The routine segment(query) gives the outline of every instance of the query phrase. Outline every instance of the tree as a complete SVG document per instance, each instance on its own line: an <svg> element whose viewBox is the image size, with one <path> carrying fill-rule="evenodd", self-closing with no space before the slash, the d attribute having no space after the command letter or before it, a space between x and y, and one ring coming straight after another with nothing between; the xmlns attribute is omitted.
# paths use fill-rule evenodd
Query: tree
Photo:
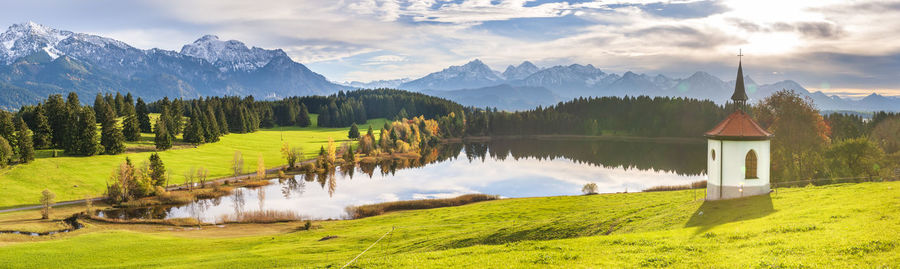
<svg viewBox="0 0 900 269"><path fill-rule="evenodd" d="M106 154L113 155L119 154L125 152L124 137L122 132L119 128L115 118L110 117L104 120L101 124L101 144ZM106 113L112 114L113 112L110 107L105 107Z"/></svg>
<svg viewBox="0 0 900 269"><path fill-rule="evenodd" d="M208 177L208 169L205 168L201 166L202 167L197 168L196 173L196 177L197 181L200 185L201 188L205 187L206 182Z"/></svg>
<svg viewBox="0 0 900 269"><path fill-rule="evenodd" d="M8 142L5 138L1 137L0 138L0 168L5 167L7 166L14 157L14 154L12 149Z"/></svg>
<svg viewBox="0 0 900 269"><path fill-rule="evenodd" d="M264 163L264 159L262 154L259 154L258 157L257 166L257 170L256 175L257 173L257 179L262 180L264 180L266 176L266 168Z"/></svg>
<svg viewBox="0 0 900 269"><path fill-rule="evenodd" d="M166 150L172 148L173 144L173 138L167 130L167 127L165 122L164 117L160 117L155 125L156 128L155 133L155 146L157 150Z"/></svg>
<svg viewBox="0 0 900 269"><path fill-rule="evenodd" d="M235 177L240 175L243 174L244 162L242 155L240 151L235 151L231 165L232 170Z"/></svg>
<svg viewBox="0 0 900 269"><path fill-rule="evenodd" d="M18 151L16 147L18 144L16 141L15 130L16 132L16 127L12 118L12 114L4 111L0 111L0 136L6 139L13 148L14 153Z"/></svg>
<svg viewBox="0 0 900 269"><path fill-rule="evenodd" d="M46 189L42 191L42 196L40 200L40 202L42 206L41 215L42 215L42 219L49 219L50 211L54 203L55 195L54 193L47 189Z"/></svg>
<svg viewBox="0 0 900 269"><path fill-rule="evenodd" d="M881 121L872 129L871 137L886 153L891 154L898 152L900 152L900 116L895 116Z"/></svg>
<svg viewBox="0 0 900 269"><path fill-rule="evenodd" d="M32 133L22 118L18 118L17 129L17 138L19 145L18 144L20 158L20 162L25 163L30 162L34 160L34 151L32 137Z"/></svg>
<svg viewBox="0 0 900 269"><path fill-rule="evenodd" d="M158 153L154 153L149 158L150 162L149 167L149 175L152 185L158 186L165 187L167 182L166 170L165 166Z"/></svg>
<svg viewBox="0 0 900 269"><path fill-rule="evenodd" d="M52 132L51 139L53 145L59 148L64 148L69 138L68 135L70 130L66 128L69 127L69 112L61 95L55 94L50 96L47 100L45 108L46 116L48 117L50 128Z"/></svg>
<svg viewBox="0 0 900 269"><path fill-rule="evenodd" d="M874 176L878 175L881 167L880 163L884 156L884 153L876 144L865 137L846 139L830 145L825 153L826 158L830 161L829 167L833 176L841 177Z"/></svg>
<svg viewBox="0 0 900 269"><path fill-rule="evenodd" d="M582 192L586 195L597 194L599 190L598 186L596 183L592 182L585 184L582 189Z"/></svg>
<svg viewBox="0 0 900 269"><path fill-rule="evenodd" d="M151 124L148 107L145 102L139 97L135 108L138 121L141 132L146 133L152 133Z"/></svg>
<svg viewBox="0 0 900 269"><path fill-rule="evenodd" d="M302 159L302 150L298 147L290 147L286 141L282 147L281 151L283 156L287 162L288 168L294 168L298 160Z"/></svg>
<svg viewBox="0 0 900 269"><path fill-rule="evenodd" d="M52 131L47 117L46 116L45 110L42 105L39 104L35 110L34 120L33 118L35 128L33 137L34 147L39 149L43 149L48 148L52 146Z"/></svg>
<svg viewBox="0 0 900 269"><path fill-rule="evenodd" d="M759 123L775 135L772 141L772 173L774 181L791 181L819 177L824 172L822 154L829 139L829 129L823 118L815 108L811 100L802 98L795 92L791 90L781 90L766 98L753 109Z"/></svg>
<svg viewBox="0 0 900 269"><path fill-rule="evenodd" d="M191 143L197 145L204 143L205 139L205 130L202 125L200 121L200 117L196 116L192 116L190 119L188 124L185 128L183 136L185 142ZM193 113L197 114L197 110Z"/></svg>
<svg viewBox="0 0 900 269"><path fill-rule="evenodd" d="M136 115L132 113L127 115L124 120L122 132L124 136L126 141L131 141L131 142L140 140L141 134L140 125L139 127L139 122Z"/></svg>
<svg viewBox="0 0 900 269"><path fill-rule="evenodd" d="M333 139L329 137L329 138L325 154L325 158L329 165L334 165L336 157L336 146Z"/></svg>
<svg viewBox="0 0 900 269"><path fill-rule="evenodd" d="M94 109L97 121L101 124L111 118L116 118L115 108L110 106L115 104L108 104L101 93L97 93L94 103L93 109Z"/></svg>
<svg viewBox="0 0 900 269"><path fill-rule="evenodd" d="M296 125L302 127L307 127L311 125L311 122L308 110L306 105L301 103L300 107L300 111L298 112L296 121L295 122Z"/></svg>
<svg viewBox="0 0 900 269"><path fill-rule="evenodd" d="M357 123L353 123L350 128L349 132L348 133L348 137L352 139L356 139L360 137L360 133L357 125L355 124Z"/></svg>
<svg viewBox="0 0 900 269"><path fill-rule="evenodd" d="M90 156L99 153L101 148L97 135L96 120L94 116L94 110L89 107L83 107L79 108L74 108L76 111L80 110L80 112L74 113L72 117L69 142L66 148L66 152L70 154L77 155Z"/></svg>

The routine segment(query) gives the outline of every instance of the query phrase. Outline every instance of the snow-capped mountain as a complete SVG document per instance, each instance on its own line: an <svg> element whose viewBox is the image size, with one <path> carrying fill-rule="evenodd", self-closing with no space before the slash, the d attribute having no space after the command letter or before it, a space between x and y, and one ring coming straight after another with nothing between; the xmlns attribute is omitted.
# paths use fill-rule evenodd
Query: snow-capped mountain
<svg viewBox="0 0 900 269"><path fill-rule="evenodd" d="M540 68L539 68L529 61L525 61L517 66L509 65L506 70L502 73L503 77L507 80L516 80L523 79L541 70Z"/></svg>
<svg viewBox="0 0 900 269"><path fill-rule="evenodd" d="M463 66L454 66L399 86L403 90L423 90L427 93L448 98L462 104L481 107L485 105L484 100L497 100L497 107L501 109L519 110L528 105L544 105L553 104L558 100L565 100L585 96L640 96L638 95L684 97L713 100L718 103L723 103L729 99L734 89L735 80L725 81L706 72L696 72L687 78L670 78L663 75L652 76L628 71L621 75L605 72L591 65L572 64L567 66L557 66L541 69L527 61L517 66L509 66L501 76L493 76L498 72L491 70L482 61L475 60ZM832 96L819 92L811 93L797 82L790 80L781 81L770 84L758 84L748 76L744 76L745 86L751 102L762 99L781 89L793 90L802 96L810 97L820 110L877 110L900 111L900 98L883 96L874 94L861 100L853 100ZM540 101L514 95L525 93L529 96L545 96ZM545 94L539 94L539 89L549 90L555 98L547 98ZM532 73L520 78L525 73Z"/></svg>
<svg viewBox="0 0 900 269"><path fill-rule="evenodd" d="M10 109L38 101L53 93L75 92L85 96L92 96L98 92L130 92L146 99L224 95L253 95L259 97L279 97L295 95L328 94L349 88L332 83L303 65L294 61L281 49L268 50L256 47L249 48L241 42L233 40L223 41L212 35L206 35L191 44L185 45L181 52L158 49L141 50L117 40L99 36L55 29L32 22L11 25L0 37L0 107Z"/></svg>
<svg viewBox="0 0 900 269"><path fill-rule="evenodd" d="M15 24L9 27L8 30L0 35L0 63L7 65L12 63L17 60L41 51L45 52L51 59L55 59L61 55L66 55L83 51L85 46L106 47L112 47L120 49L133 49L132 47L122 42L93 35L78 33L50 28L33 22L27 22L20 24Z"/></svg>
<svg viewBox="0 0 900 269"><path fill-rule="evenodd" d="M252 71L261 68L277 57L289 57L282 49L268 50L257 47L248 48L245 44L236 40L221 41L218 36L212 35L205 35L191 44L184 45L181 50L181 54L206 60L224 72L229 71Z"/></svg>
<svg viewBox="0 0 900 269"><path fill-rule="evenodd" d="M387 88L398 88L402 84L412 80L408 78L401 78L403 79L385 80L379 80L367 82L354 81L341 83L341 85L356 88L368 89Z"/></svg>
<svg viewBox="0 0 900 269"><path fill-rule="evenodd" d="M401 84L399 88L414 90L446 90L482 87L501 84L505 81L499 73L493 70L478 59L472 61L461 66L452 66L441 71L429 74L422 78Z"/></svg>

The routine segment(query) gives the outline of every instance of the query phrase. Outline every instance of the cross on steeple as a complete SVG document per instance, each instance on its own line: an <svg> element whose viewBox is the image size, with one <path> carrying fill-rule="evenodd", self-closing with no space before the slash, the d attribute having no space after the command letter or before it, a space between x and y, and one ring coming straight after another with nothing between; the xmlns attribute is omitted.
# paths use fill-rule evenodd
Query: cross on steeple
<svg viewBox="0 0 900 269"><path fill-rule="evenodd" d="M746 94L743 76L741 60L743 55L741 50L739 50L739 54L737 55L739 58L739 64L736 81L735 82L735 90L731 98L734 102L737 108L742 110L745 108L748 97Z"/></svg>

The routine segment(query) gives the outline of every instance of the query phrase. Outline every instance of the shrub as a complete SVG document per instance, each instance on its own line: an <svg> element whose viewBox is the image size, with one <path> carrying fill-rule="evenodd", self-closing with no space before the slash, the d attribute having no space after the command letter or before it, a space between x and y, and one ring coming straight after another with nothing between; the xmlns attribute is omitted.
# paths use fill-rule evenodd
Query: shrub
<svg viewBox="0 0 900 269"><path fill-rule="evenodd" d="M599 189L597 184L593 182L591 182L586 184L585 184L582 189L582 192L586 195L597 194Z"/></svg>
<svg viewBox="0 0 900 269"><path fill-rule="evenodd" d="M356 206L350 206L345 209L350 218L354 219L380 215L388 212L405 210L424 209L436 208L454 206L458 206L483 201L500 199L498 195L476 194L468 194L453 198L437 199L429 199L388 202L375 204Z"/></svg>
<svg viewBox="0 0 900 269"><path fill-rule="evenodd" d="M194 201L194 195L190 193L181 191L182 192L176 191L170 192L164 191L162 192L158 192L157 196L160 203L165 204L186 204Z"/></svg>
<svg viewBox="0 0 900 269"><path fill-rule="evenodd" d="M265 223L284 222L300 220L303 219L301 215L295 212L291 211L267 210L262 210L260 211L254 211L244 212L238 215L224 215L219 218L219 223Z"/></svg>
<svg viewBox="0 0 900 269"><path fill-rule="evenodd" d="M651 187L642 191L644 192L667 191L672 191L690 189L699 189L706 188L707 181L703 180L704 181L697 181L690 184L678 185L664 185Z"/></svg>

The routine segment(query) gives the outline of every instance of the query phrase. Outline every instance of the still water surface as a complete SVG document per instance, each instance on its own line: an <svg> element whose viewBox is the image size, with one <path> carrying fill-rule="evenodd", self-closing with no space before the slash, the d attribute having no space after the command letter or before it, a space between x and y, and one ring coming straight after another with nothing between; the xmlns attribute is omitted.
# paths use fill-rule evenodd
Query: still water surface
<svg viewBox="0 0 900 269"><path fill-rule="evenodd" d="M634 192L651 186L683 184L705 179L705 143L669 143L547 140L517 139L477 143L443 145L431 151L420 159L341 169L329 175L297 175L289 179L274 179L272 184L258 188L237 188L233 194L215 199L200 200L183 206L146 208L126 212L114 210L100 213L108 217L119 218L197 218L205 222L217 222L224 216L259 210L290 210L312 219L345 219L347 206L402 200L452 197L472 193L496 194L505 197L521 197L577 195L585 183L596 182L601 193L629 191Z"/></svg>

